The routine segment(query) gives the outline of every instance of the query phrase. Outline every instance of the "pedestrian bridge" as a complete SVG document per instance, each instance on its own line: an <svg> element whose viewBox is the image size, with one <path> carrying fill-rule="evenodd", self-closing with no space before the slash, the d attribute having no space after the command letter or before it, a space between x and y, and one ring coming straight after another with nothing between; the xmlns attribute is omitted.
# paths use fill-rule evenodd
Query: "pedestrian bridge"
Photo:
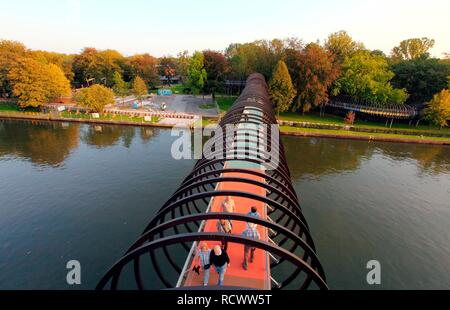
<svg viewBox="0 0 450 310"><path fill-rule="evenodd" d="M259 74L253 74L248 79L245 89L230 110L222 119L219 125L224 135L215 135L207 142L214 146L209 154L196 163L193 170L182 183L179 188L160 209L137 240L100 280L96 289L154 289L157 281L162 289L204 289L202 271L195 268L200 263L196 254L201 242L207 242L210 248L217 244L228 243L227 251L231 262L226 272L223 287L264 290L277 289L327 289L325 274L317 255L311 234L291 181L282 143L279 139L279 132L264 78ZM245 271L242 265L245 245L256 248L254 260ZM241 235L248 223L255 223L261 237L258 241ZM221 219L231 220L233 229L229 234L217 232L217 221ZM227 196L232 196L236 208L234 213L223 212L221 205ZM217 274L211 266L211 274L208 288L217 289ZM260 218L247 215L251 207L257 207Z"/></svg>

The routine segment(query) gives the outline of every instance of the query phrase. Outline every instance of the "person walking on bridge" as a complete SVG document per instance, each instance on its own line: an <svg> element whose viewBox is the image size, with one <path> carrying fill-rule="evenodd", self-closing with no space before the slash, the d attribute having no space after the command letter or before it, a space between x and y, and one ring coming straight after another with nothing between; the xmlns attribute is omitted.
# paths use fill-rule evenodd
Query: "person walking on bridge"
<svg viewBox="0 0 450 310"><path fill-rule="evenodd" d="M225 200L222 202L221 207L221 212L228 213L234 213L236 209L234 200L233 200L231 196L227 196Z"/></svg>
<svg viewBox="0 0 450 310"><path fill-rule="evenodd" d="M230 265L230 260L228 255L225 249L223 249L218 245L216 245L213 250L210 254L210 264L213 265L219 277L218 282L218 286L222 286L223 283L226 270Z"/></svg>
<svg viewBox="0 0 450 310"><path fill-rule="evenodd" d="M202 269L203 273L203 285L207 287L209 279L210 273L210 259L211 249L209 249L208 245L206 242L202 242L200 250L197 250L197 255L199 258L200 265Z"/></svg>
<svg viewBox="0 0 450 310"><path fill-rule="evenodd" d="M248 270L248 261L249 259L251 264L252 262L253 264L256 248L248 245L244 245L244 258L242 266L243 266L244 270ZM257 225L254 223L249 223L248 222L246 230L241 234L245 237L254 239L258 240L260 239L260 235L257 229ZM249 251L250 253L250 260L249 258Z"/></svg>
<svg viewBox="0 0 450 310"><path fill-rule="evenodd" d="M249 213L246 215L257 218L261 218L261 217L258 211L256 206L252 206Z"/></svg>
<svg viewBox="0 0 450 310"><path fill-rule="evenodd" d="M231 234L232 232L232 224L230 220L226 219L219 219L217 223L217 231L221 233ZM228 242L224 240L222 242L222 246L226 251L228 247Z"/></svg>

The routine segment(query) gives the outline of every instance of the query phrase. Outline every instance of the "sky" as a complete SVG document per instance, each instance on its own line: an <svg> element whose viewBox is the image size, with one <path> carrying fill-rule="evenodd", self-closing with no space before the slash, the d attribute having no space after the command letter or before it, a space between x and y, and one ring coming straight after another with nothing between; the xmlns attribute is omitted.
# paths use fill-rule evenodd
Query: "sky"
<svg viewBox="0 0 450 310"><path fill-rule="evenodd" d="M178 52L185 50L191 52L204 49L223 50L231 43L241 43L264 39L299 37L305 42L323 42L330 33L342 30L347 30L355 40L363 42L368 49L379 49L387 53L402 40L417 37L428 37L436 40L435 46L431 51L432 56L443 57L444 52L450 53L450 0L444 0L318 0L312 1L298 0L128 0L0 0L0 39L21 41L29 48L68 53L78 53L85 47L94 47L100 49L115 49L127 56L146 52L158 57L169 55L176 56Z"/></svg>

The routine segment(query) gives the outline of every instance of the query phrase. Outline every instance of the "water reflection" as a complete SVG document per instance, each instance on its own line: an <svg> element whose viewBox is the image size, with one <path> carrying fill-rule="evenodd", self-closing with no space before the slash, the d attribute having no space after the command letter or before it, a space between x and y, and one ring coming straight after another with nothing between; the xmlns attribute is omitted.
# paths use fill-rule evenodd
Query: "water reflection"
<svg viewBox="0 0 450 310"><path fill-rule="evenodd" d="M106 148L120 144L129 149L138 134L143 145L149 143L151 139L157 136L159 129L147 127L140 127L100 125L81 125L74 123L63 123L40 121L18 121L0 120L0 157L11 156L25 158L36 164L57 167L61 166L70 155L72 151L78 148L80 140L87 145L99 148Z"/></svg>
<svg viewBox="0 0 450 310"><path fill-rule="evenodd" d="M387 143L331 139L313 138L283 137L286 154L293 178L317 178L326 175L357 170L361 165L363 161L371 159L376 154L381 154L395 161L414 160L417 164L420 173L437 174L448 173L450 170L450 147L446 146L425 145L419 144Z"/></svg>
<svg viewBox="0 0 450 310"><path fill-rule="evenodd" d="M446 146L422 145L416 144L412 144L407 147L401 144L389 144L380 149L383 154L395 160L413 159L417 162L421 172L437 175L438 174L446 173L450 171L450 147Z"/></svg>
<svg viewBox="0 0 450 310"><path fill-rule="evenodd" d="M0 121L0 157L7 156L21 157L28 159L32 162L39 165L60 166L70 154L72 150L78 147L79 141L79 124L42 122L36 121L31 122L19 121Z"/></svg>
<svg viewBox="0 0 450 310"><path fill-rule="evenodd" d="M0 124L0 157L11 156L23 157L38 165L60 166L79 145L80 141L96 148L107 148L120 144L129 149L139 136L139 143L146 144L156 137L161 129L148 127L115 126L109 125L81 125L74 123L59 123L40 121L8 121L2 120ZM421 173L437 174L450 172L450 147L427 145L385 143L329 139L289 137L283 137L287 159L294 179L305 177L316 178L330 174L353 171L359 168L364 160L368 160L376 154L381 154L393 160L415 160Z"/></svg>
<svg viewBox="0 0 450 310"><path fill-rule="evenodd" d="M343 140L338 140L315 138L283 137L283 140L288 163L291 170L292 177L295 179L303 177L318 177L329 174L355 170L359 168L363 159L373 156L374 148L366 142Z"/></svg>

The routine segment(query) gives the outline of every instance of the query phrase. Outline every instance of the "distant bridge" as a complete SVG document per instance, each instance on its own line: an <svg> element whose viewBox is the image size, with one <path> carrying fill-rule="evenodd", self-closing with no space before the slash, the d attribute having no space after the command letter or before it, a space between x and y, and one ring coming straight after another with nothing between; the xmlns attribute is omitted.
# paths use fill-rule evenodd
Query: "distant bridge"
<svg viewBox="0 0 450 310"><path fill-rule="evenodd" d="M340 109L346 111L350 111L364 114L369 115L375 117L389 119L412 119L416 118L419 114L418 110L414 107L409 105L403 104L391 104L385 105L373 103L361 103L357 102L348 96L339 96L328 101L325 105L325 107L330 107Z"/></svg>

